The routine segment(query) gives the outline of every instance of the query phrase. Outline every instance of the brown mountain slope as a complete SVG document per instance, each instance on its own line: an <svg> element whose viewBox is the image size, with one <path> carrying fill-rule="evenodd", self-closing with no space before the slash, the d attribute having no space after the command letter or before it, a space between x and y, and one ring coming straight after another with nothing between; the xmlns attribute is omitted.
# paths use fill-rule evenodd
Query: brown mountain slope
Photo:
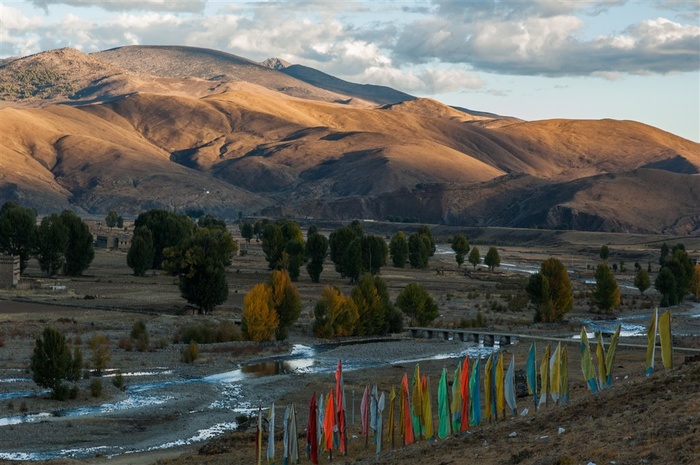
<svg viewBox="0 0 700 465"><path fill-rule="evenodd" d="M335 95L299 82L295 96L274 90L291 77L241 58L219 52L181 47L129 47L87 56L74 50L55 51L9 62L0 72L13 68L15 83L20 82L23 68L36 84L44 74L35 71L34 62L59 75L56 98L66 98L65 82L75 87L73 106L0 110L3 134L0 144L0 201L17 198L42 212L71 207L92 212L106 212L110 207L128 214L155 207L177 210L200 208L233 218L239 211L339 218L364 217L382 219L393 216L453 224L518 226L693 233L700 229L697 213L700 145L640 123L613 120L591 121L561 120L480 124L496 115L479 115L479 119L427 98L384 107L334 103ZM85 75L67 73L69 63ZM99 103L77 106L80 99ZM224 69L229 75L209 76ZM260 78L260 85L245 81ZM124 72L117 64L132 68Z"/></svg>

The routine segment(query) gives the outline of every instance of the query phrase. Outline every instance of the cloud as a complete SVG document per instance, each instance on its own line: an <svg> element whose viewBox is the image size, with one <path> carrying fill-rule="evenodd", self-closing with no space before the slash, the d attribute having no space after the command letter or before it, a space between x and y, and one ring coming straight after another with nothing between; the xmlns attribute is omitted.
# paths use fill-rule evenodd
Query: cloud
<svg viewBox="0 0 700 465"><path fill-rule="evenodd" d="M483 80L475 73L457 69L444 69L428 68L416 71L412 70L403 70L392 67L369 67L362 75L357 77L360 82L389 86L411 93L422 95L433 95L468 90L481 89L484 85Z"/></svg>
<svg viewBox="0 0 700 465"><path fill-rule="evenodd" d="M126 11L131 10L146 11L167 11L190 12L202 12L208 0L112 0L29 0L29 2L43 9L47 12L50 5L66 5L78 7L97 7L111 11Z"/></svg>

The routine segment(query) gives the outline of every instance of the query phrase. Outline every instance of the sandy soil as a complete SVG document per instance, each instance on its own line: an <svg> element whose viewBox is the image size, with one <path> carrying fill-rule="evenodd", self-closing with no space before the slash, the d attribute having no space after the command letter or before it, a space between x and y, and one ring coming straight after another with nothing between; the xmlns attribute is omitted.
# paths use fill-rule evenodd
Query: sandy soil
<svg viewBox="0 0 700 465"><path fill-rule="evenodd" d="M127 385L149 382L171 382L151 394L170 398L162 404L113 412L99 416L43 418L33 423L0 426L0 452L75 449L101 445L143 450L192 436L212 425L238 420L230 405L276 405L281 416L285 405L294 402L298 409L300 434L306 425L308 401L312 392L327 392L333 384L332 372L339 358L349 367L364 363L372 367L347 372L345 378L348 393L355 391L358 412L360 392L367 383L386 391L399 383L403 373L412 374L415 359L463 351L466 345L457 341L399 339L368 344L327 347L315 357L325 373L295 373L247 379L229 398L224 398L219 384L190 381L290 352L294 344L319 344L309 332L311 310L323 284L336 284L348 293L352 287L327 266L319 286L302 276L298 285L304 304L303 314L287 342L260 345L238 342L200 346L200 357L192 365L180 361L183 344L171 342L178 327L205 319L239 319L243 296L252 285L268 278L258 245L252 244L248 256L237 258L230 270L231 298L209 318L189 313L170 277L155 275L140 279L130 276L123 253L99 251L85 278L50 280L41 277L34 263L30 264L28 288L0 293L0 380L20 379L12 382L0 382L0 393L37 389L27 368L34 340L47 324L62 330L73 344L81 348L89 364L88 338L97 331L108 336L112 345L111 369L151 374L126 378ZM616 359L614 387L592 396L582 381L576 343L569 346L571 405L551 406L523 416L473 428L469 433L435 442L423 441L404 448L387 446L381 458L365 447L357 423L350 426L350 454L332 460L339 463L450 464L471 458L485 464L662 463L700 463L700 443L697 424L700 417L700 365L697 359L676 350L675 369L644 377L644 349L620 348ZM499 245L504 265L499 273L458 270L449 254L436 254L428 271L388 268L381 272L394 298L407 282L419 281L432 291L442 310L437 325L451 327L482 312L491 330L557 337L578 332L582 319L596 318L590 312L585 280L591 277L598 236L544 251L538 246L510 244ZM519 292L524 274L504 266L511 262L520 267L535 266L552 253L560 257L574 273L576 305L567 322L556 325L532 325L530 311L507 307ZM53 460L57 463L178 464L254 463L254 433L245 424L236 431L220 434L217 438L145 453L106 456L98 448L88 458ZM63 403L36 396L0 400L0 418L124 401L129 396L104 379L104 391L98 399L89 395L89 380L81 380L79 398ZM693 304L674 309L675 345L700 348L700 319L686 313ZM117 347L136 320L144 320L150 332L151 348L147 352L127 351ZM653 261L656 245L622 241L611 249L628 263ZM655 295L639 298L638 291L623 287L624 318L638 316L644 325ZM453 372L456 358L420 362L421 371L429 375L434 391L443 366ZM529 342L524 340L505 349L515 354L517 367L523 369ZM618 282L630 284L633 272L618 273ZM532 407L530 398L519 399L519 408ZM643 336L620 341L645 344ZM66 286L66 290L50 290L52 284ZM213 407L214 400L229 404Z"/></svg>

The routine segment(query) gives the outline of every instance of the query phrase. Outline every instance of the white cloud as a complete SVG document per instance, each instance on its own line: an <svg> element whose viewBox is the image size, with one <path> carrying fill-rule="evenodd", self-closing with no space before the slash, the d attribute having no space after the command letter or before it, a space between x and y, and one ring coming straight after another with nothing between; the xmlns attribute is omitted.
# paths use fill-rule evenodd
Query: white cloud
<svg viewBox="0 0 700 465"><path fill-rule="evenodd" d="M358 78L362 82L388 86L411 93L422 95L434 95L461 91L469 89L479 89L484 86L484 82L477 74L457 69L440 69L432 68L415 71L411 70L403 70L391 67L370 67Z"/></svg>
<svg viewBox="0 0 700 465"><path fill-rule="evenodd" d="M159 11L202 12L208 0L28 0L33 4L43 9L48 12L49 6L56 5L66 5L78 7L97 7L111 11L143 10Z"/></svg>

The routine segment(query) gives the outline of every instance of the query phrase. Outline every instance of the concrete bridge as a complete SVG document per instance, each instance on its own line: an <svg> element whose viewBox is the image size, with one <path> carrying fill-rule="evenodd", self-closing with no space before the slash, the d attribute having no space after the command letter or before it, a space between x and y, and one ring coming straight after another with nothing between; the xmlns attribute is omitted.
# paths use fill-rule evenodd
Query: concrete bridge
<svg viewBox="0 0 700 465"><path fill-rule="evenodd" d="M503 333L499 333L483 329L476 328L472 329L452 329L440 328L418 327L407 328L413 338L439 339L448 340L458 340L462 342L470 342L481 343L485 346L494 346L497 341L500 346L512 344L516 339L516 335Z"/></svg>

